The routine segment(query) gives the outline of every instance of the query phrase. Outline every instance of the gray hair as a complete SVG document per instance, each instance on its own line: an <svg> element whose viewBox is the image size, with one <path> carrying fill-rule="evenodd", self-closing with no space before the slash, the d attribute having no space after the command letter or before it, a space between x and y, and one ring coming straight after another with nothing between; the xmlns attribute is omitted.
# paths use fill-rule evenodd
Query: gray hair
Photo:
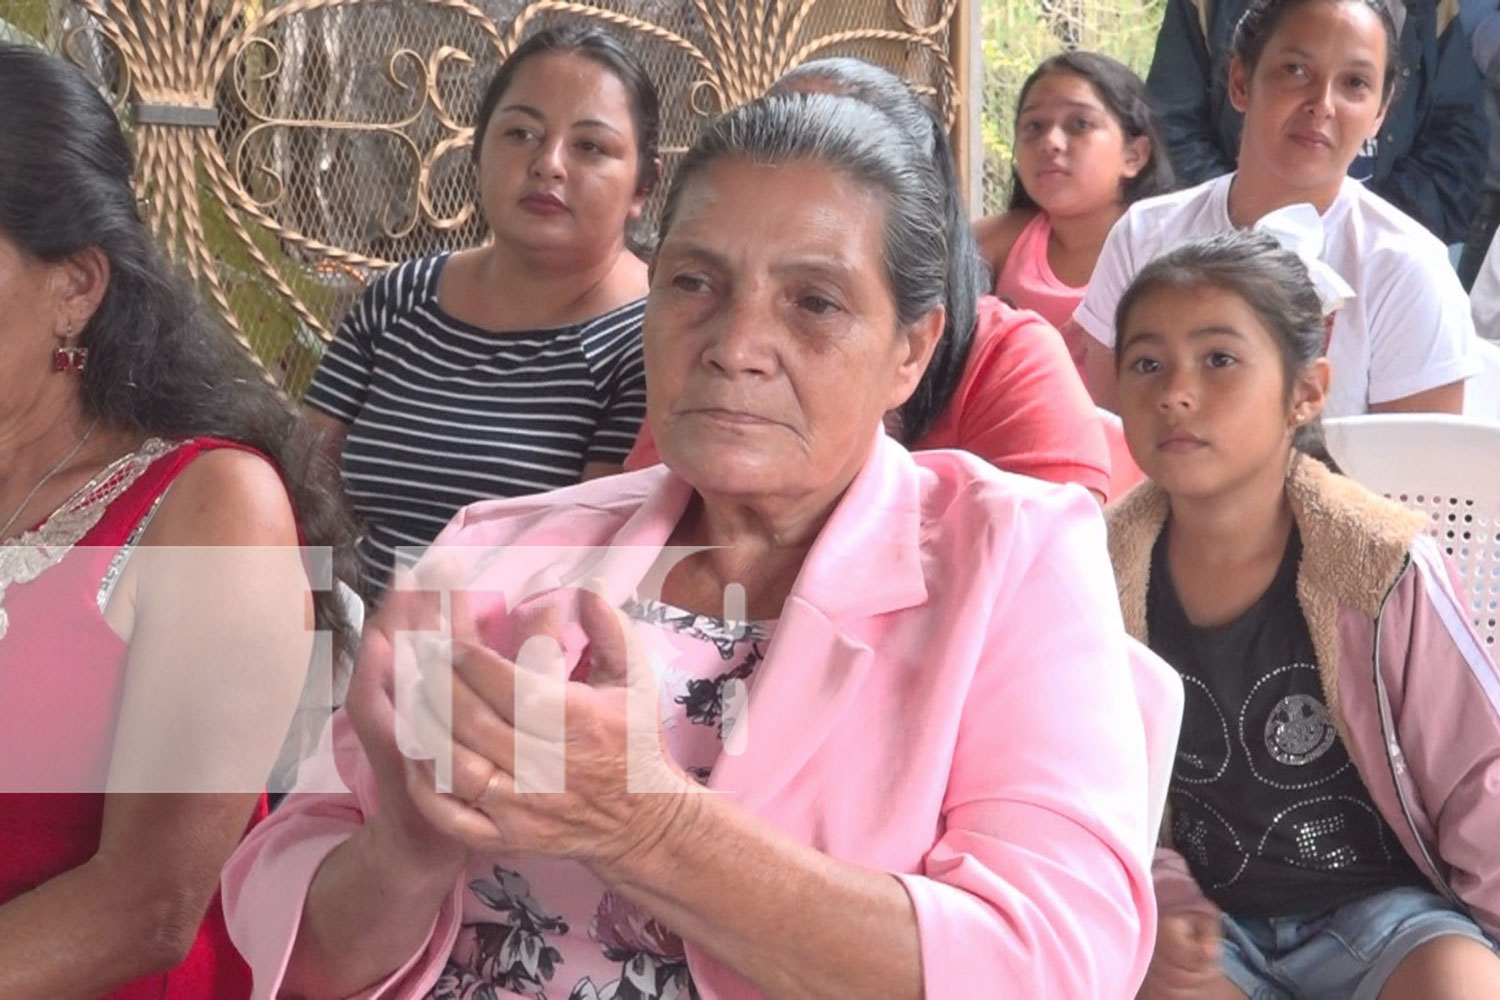
<svg viewBox="0 0 1500 1000"><path fill-rule="evenodd" d="M944 329L923 378L911 396L898 410L900 439L909 445L926 434L948 407L965 373L976 325L978 297L988 292L994 280L976 245L947 136L933 110L904 79L884 68L850 57L833 57L806 62L785 73L771 88L773 94L813 93L819 84L833 88L832 92L870 105L889 117L899 131L917 144L919 152L930 154L943 194L949 256Z"/></svg>
<svg viewBox="0 0 1500 1000"><path fill-rule="evenodd" d="M900 323L908 326L944 304L949 257L942 187L932 162L878 110L854 99L820 94L772 95L733 110L710 123L678 164L661 213L660 240L666 239L684 191L716 161L741 158L757 164L774 165L800 161L816 161L835 168L881 194L885 212L883 261Z"/></svg>

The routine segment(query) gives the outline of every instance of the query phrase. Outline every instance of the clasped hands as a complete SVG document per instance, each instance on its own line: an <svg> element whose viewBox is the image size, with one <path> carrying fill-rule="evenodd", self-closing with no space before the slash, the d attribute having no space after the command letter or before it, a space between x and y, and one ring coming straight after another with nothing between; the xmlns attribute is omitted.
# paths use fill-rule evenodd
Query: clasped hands
<svg viewBox="0 0 1500 1000"><path fill-rule="evenodd" d="M512 616L513 661L483 644L462 591L452 591L451 640L439 639L431 629L436 594L394 589L365 633L347 703L347 712L374 771L380 805L365 821L408 862L460 873L472 855L538 855L576 859L601 875L649 850L679 818L688 799L702 789L671 762L662 742L656 680L626 618L590 589L572 589L528 615ZM567 677L561 639L565 617L575 618L585 643L579 668ZM439 791L435 762L448 752L451 733L451 787Z"/></svg>

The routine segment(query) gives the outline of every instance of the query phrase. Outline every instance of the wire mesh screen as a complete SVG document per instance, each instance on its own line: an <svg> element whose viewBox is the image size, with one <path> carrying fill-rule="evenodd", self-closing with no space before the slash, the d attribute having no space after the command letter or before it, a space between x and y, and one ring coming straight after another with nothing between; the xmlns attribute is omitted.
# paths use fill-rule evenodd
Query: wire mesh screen
<svg viewBox="0 0 1500 1000"><path fill-rule="evenodd" d="M37 41L77 62L114 96L136 148L145 214L171 253L189 269L232 333L294 397L307 386L327 338L374 272L396 261L478 243L486 233L474 203L470 145L478 95L504 55L531 32L562 20L587 19L610 26L640 55L661 91L663 159L668 172L706 117L760 95L788 68L813 57L856 54L899 71L931 96L953 124L960 94L948 53L960 0L260 0L0 0L0 35Z"/></svg>

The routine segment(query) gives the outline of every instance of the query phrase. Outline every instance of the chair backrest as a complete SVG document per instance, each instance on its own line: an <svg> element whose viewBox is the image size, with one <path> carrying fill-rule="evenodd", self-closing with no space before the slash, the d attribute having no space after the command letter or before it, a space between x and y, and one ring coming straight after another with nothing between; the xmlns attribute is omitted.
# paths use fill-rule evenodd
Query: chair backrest
<svg viewBox="0 0 1500 1000"><path fill-rule="evenodd" d="M1463 412L1465 417L1488 421L1500 422L1500 344L1481 339L1475 341L1475 349L1480 359L1482 367L1480 373L1466 382Z"/></svg>
<svg viewBox="0 0 1500 1000"><path fill-rule="evenodd" d="M1146 865L1150 865L1157 843L1176 754L1184 703L1184 688L1177 672L1148 648L1134 639L1127 638L1127 651L1146 737L1149 805L1148 812L1147 842L1142 845Z"/></svg>
<svg viewBox="0 0 1500 1000"><path fill-rule="evenodd" d="M1325 427L1329 451L1344 473L1369 489L1429 515L1428 529L1447 553L1463 582L1475 628L1493 655L1500 626L1500 423L1436 414L1375 414L1326 420Z"/></svg>

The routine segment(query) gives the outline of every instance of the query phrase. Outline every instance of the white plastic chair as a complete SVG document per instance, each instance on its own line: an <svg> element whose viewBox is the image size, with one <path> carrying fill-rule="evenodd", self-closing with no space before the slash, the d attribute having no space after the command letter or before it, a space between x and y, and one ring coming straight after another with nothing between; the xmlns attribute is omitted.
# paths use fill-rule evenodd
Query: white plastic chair
<svg viewBox="0 0 1500 1000"><path fill-rule="evenodd" d="M1478 339L1475 349L1482 363L1481 371L1465 383L1463 413L1465 417L1487 421L1500 422L1500 344L1488 340Z"/></svg>
<svg viewBox="0 0 1500 1000"><path fill-rule="evenodd" d="M1493 655L1500 626L1500 423L1440 414L1375 414L1326 420L1325 430L1330 452L1345 473L1369 489L1429 515L1428 531L1441 543L1464 583L1475 628Z"/></svg>
<svg viewBox="0 0 1500 1000"><path fill-rule="evenodd" d="M1185 698L1183 685L1176 671L1144 645L1128 637L1127 652L1145 730L1148 771L1148 813L1147 842L1143 845L1145 863L1150 866L1158 839L1176 754Z"/></svg>

